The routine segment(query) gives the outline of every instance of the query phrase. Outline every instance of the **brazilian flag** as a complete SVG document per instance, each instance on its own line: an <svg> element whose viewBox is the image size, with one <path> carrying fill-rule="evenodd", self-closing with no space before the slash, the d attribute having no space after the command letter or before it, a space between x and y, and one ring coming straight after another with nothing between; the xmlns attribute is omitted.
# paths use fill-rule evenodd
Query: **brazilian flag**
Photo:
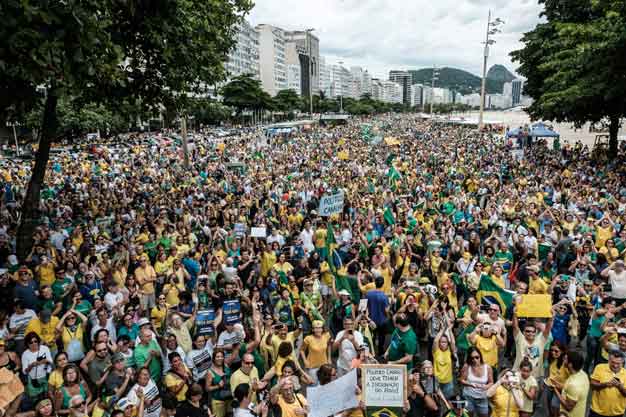
<svg viewBox="0 0 626 417"><path fill-rule="evenodd" d="M497 304L500 306L503 316L505 315L508 309L512 307L513 302L513 298L516 293L502 288L498 285L487 275L482 275L476 295L478 303L493 304Z"/></svg>

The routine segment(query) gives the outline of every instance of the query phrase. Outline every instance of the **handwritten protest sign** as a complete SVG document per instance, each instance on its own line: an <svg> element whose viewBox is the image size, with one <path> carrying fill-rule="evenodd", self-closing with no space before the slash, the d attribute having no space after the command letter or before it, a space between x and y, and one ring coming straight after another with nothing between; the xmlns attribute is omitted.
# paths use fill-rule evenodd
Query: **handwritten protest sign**
<svg viewBox="0 0 626 417"><path fill-rule="evenodd" d="M358 407L359 401L356 393L357 381L357 372L354 368L351 372L325 385L321 386L311 387L307 389L307 402L311 408L308 417L325 417L335 415L340 412L349 409Z"/></svg>
<svg viewBox="0 0 626 417"><path fill-rule="evenodd" d="M343 191L341 191L332 195L324 196L320 199L319 210L319 214L322 216L328 216L332 215L336 213L340 213L343 209L344 201L344 195Z"/></svg>
<svg viewBox="0 0 626 417"><path fill-rule="evenodd" d="M363 400L366 407L402 408L406 397L407 376L406 371L406 366L402 365L362 365L362 372Z"/></svg>
<svg viewBox="0 0 626 417"><path fill-rule="evenodd" d="M552 317L552 302L551 295L547 294L535 294L531 295L521 295L516 308L517 317L543 318Z"/></svg>

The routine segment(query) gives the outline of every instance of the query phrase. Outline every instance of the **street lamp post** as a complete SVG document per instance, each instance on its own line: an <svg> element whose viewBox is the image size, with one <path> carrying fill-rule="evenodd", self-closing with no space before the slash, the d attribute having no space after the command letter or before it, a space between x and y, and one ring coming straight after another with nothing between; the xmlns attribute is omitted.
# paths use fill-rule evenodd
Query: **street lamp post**
<svg viewBox="0 0 626 417"><path fill-rule="evenodd" d="M309 91L310 111L310 115L311 121L313 118L313 104L312 100L313 94L312 95L313 81L312 48L311 32L315 30L314 28L310 28L306 30L306 38L308 46L308 79Z"/></svg>
<svg viewBox="0 0 626 417"><path fill-rule="evenodd" d="M496 27L505 22L499 18L495 18L492 22L491 17L491 12L489 9L488 19L483 57L483 67L481 89L481 95L479 119L479 130L483 129L484 125L483 121L485 102L486 75L487 67L487 62L489 54L489 45L495 44L495 41L489 37L502 31Z"/></svg>
<svg viewBox="0 0 626 417"><path fill-rule="evenodd" d="M430 109L430 113L432 117L433 111L434 95L434 91L435 81L438 80L439 71L437 67L433 65L433 69L431 83L431 92Z"/></svg>
<svg viewBox="0 0 626 417"><path fill-rule="evenodd" d="M12 127L14 138L16 149L16 156L20 156L20 151L18 141L16 130L16 126L20 126L19 122L13 121L9 121L11 122L6 122L6 126L8 127Z"/></svg>
<svg viewBox="0 0 626 417"><path fill-rule="evenodd" d="M341 90L340 101L340 114L343 114L343 92L344 94L343 87L343 61L338 61L338 63L340 67L339 71L340 73L340 86Z"/></svg>

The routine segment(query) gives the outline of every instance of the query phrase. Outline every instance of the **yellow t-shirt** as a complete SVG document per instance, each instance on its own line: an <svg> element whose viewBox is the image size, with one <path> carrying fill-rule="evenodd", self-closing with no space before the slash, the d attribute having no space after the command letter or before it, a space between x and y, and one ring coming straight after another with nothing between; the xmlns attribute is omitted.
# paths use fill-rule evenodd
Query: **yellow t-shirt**
<svg viewBox="0 0 626 417"><path fill-rule="evenodd" d="M261 262L261 276L266 277L276 262L276 255L273 251L267 252L267 251L262 253Z"/></svg>
<svg viewBox="0 0 626 417"><path fill-rule="evenodd" d="M285 262L281 264L279 263L275 263L272 268L278 272L282 272L286 275L290 275L288 274L293 270L293 266L288 262Z"/></svg>
<svg viewBox="0 0 626 417"><path fill-rule="evenodd" d="M63 326L61 334L62 341L64 346L64 349L67 353L69 345L72 340L79 340L81 343L81 347L84 353L83 334L83 329L81 325L77 325L75 330L73 333L67 326Z"/></svg>
<svg viewBox="0 0 626 417"><path fill-rule="evenodd" d="M554 380L562 385L565 383L570 374L567 366L563 363L559 368L557 365L557 361L555 360L550 363L548 376L545 379L545 384L552 387L553 385L550 379Z"/></svg>
<svg viewBox="0 0 626 417"><path fill-rule="evenodd" d="M285 401L282 395L279 395L278 400L278 404L281 410L281 417L300 417L300 415L296 413L296 410L305 408L307 404L306 399L300 394L294 394L295 397L292 403Z"/></svg>
<svg viewBox="0 0 626 417"><path fill-rule="evenodd" d="M44 344L48 346L52 346L55 344L56 336L56 332L55 330L56 326L59 322L59 317L52 316L50 320L47 324L42 323L39 318L33 318L28 324L25 330L24 334L28 335L27 334L31 332L35 332L41 339Z"/></svg>
<svg viewBox="0 0 626 417"><path fill-rule="evenodd" d="M176 374L172 372L168 372L164 379L164 384L168 389L173 388L179 385L183 380ZM186 397L186 393L188 389L186 383L181 390L176 394L176 399L179 401L185 401Z"/></svg>
<svg viewBox="0 0 626 417"><path fill-rule="evenodd" d="M50 262L46 265L42 265L38 266L36 270L39 274L39 280L40 286L46 285L50 286L54 283L55 279L54 264Z"/></svg>
<svg viewBox="0 0 626 417"><path fill-rule="evenodd" d="M598 249L604 246L607 240L612 237L613 233L613 227L609 226L605 228L600 226L599 226L597 227L596 228L596 239L595 244Z"/></svg>
<svg viewBox="0 0 626 417"><path fill-rule="evenodd" d="M154 294L155 290L154 281L146 283L143 280L157 276L152 266L148 265L144 268L138 267L135 271L135 276L138 282L141 286L141 290L146 294Z"/></svg>
<svg viewBox="0 0 626 417"><path fill-rule="evenodd" d="M534 277L530 279L528 294L547 294L548 292L548 284L542 279L538 277Z"/></svg>
<svg viewBox="0 0 626 417"><path fill-rule="evenodd" d="M607 259L609 263L614 262L619 256L619 251L614 247L610 249L606 246L604 246L599 249L599 253L604 254Z"/></svg>
<svg viewBox="0 0 626 417"><path fill-rule="evenodd" d="M294 351L293 351L291 356L294 361L296 360L295 349L294 343L296 339L294 332L288 332L285 339L281 339L278 335L274 334L271 339L273 350L273 358L275 361L278 356L278 351L279 347L282 342L287 342L291 343L294 347Z"/></svg>
<svg viewBox="0 0 626 417"><path fill-rule="evenodd" d="M452 358L450 348L444 351L437 348L436 347L433 353L434 371L435 376L440 384L446 384L452 381L453 375L452 368Z"/></svg>
<svg viewBox="0 0 626 417"><path fill-rule="evenodd" d="M151 313L151 320L154 327L158 330L162 329L164 324L165 318L167 315L168 308L160 309L156 306L152 308Z"/></svg>
<svg viewBox="0 0 626 417"><path fill-rule="evenodd" d="M626 399L615 386L592 391L591 408L595 413L606 416L612 416L623 415L626 410ZM611 381L615 376L619 379L623 385L626 384L626 370L621 368L617 374L612 372L608 364L598 364L595 368L590 378L601 383L605 383Z"/></svg>
<svg viewBox="0 0 626 417"><path fill-rule="evenodd" d="M495 393L490 400L492 407L492 412L491 417L519 417L519 410L511 392L502 386L498 386ZM519 393L520 397L524 393Z"/></svg>
<svg viewBox="0 0 626 417"><path fill-rule="evenodd" d="M568 412L561 404L560 411L569 415L569 417L585 417L586 413L586 408L587 398L590 387L589 379L586 373L582 370L577 373L569 377L564 386L562 392L563 396L566 398L576 402L576 404L572 410Z"/></svg>
<svg viewBox="0 0 626 417"><path fill-rule="evenodd" d="M165 284L163 288L163 293L166 293L166 303L169 305L173 305L175 306L179 304L179 295L180 291L178 287L176 285L170 284Z"/></svg>
<svg viewBox="0 0 626 417"><path fill-rule="evenodd" d="M475 340L475 344L476 348L480 351L483 357L483 361L487 364L492 367L497 367L498 361L498 348L495 335L490 337L491 338L486 338L478 334Z"/></svg>
<svg viewBox="0 0 626 417"><path fill-rule="evenodd" d="M322 364L329 363L329 359L327 355L328 349L328 343L330 339L329 333L325 333L319 338L312 335L304 337L303 346L307 354L306 356L309 363L309 368L319 368Z"/></svg>
<svg viewBox="0 0 626 417"><path fill-rule="evenodd" d="M55 369L50 375L48 381L49 387L51 387L56 390L58 390L62 385L64 381L63 378L62 371L58 369Z"/></svg>
<svg viewBox="0 0 626 417"><path fill-rule="evenodd" d="M250 384L253 379L260 380L257 369L253 367L249 375L245 374L241 369L238 370L233 373L230 380L230 384L231 390L233 394L237 386L244 383ZM252 396L251 401L256 404L256 392Z"/></svg>

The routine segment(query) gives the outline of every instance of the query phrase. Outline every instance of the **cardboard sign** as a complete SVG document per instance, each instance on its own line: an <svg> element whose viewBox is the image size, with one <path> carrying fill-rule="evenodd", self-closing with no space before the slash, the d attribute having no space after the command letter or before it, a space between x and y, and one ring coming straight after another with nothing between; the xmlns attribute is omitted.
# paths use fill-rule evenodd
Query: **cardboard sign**
<svg viewBox="0 0 626 417"><path fill-rule="evenodd" d="M236 223L234 226L234 231L236 236L240 238L244 237L246 232L246 225L242 223Z"/></svg>
<svg viewBox="0 0 626 417"><path fill-rule="evenodd" d="M262 238L266 238L267 236L267 231L266 227L252 227L251 230L250 236L253 237Z"/></svg>
<svg viewBox="0 0 626 417"><path fill-rule="evenodd" d="M322 216L330 216L334 214L342 212L344 203L344 195L343 190L335 194L327 196L323 196L320 201L319 208L319 214Z"/></svg>
<svg viewBox="0 0 626 417"><path fill-rule="evenodd" d="M362 376L363 400L366 407L403 408L406 397L407 377L407 370L405 365L362 365Z"/></svg>
<svg viewBox="0 0 626 417"><path fill-rule="evenodd" d="M196 315L196 334L207 335L213 335L214 333L215 310L212 308L204 310L199 310Z"/></svg>
<svg viewBox="0 0 626 417"><path fill-rule="evenodd" d="M227 324L234 324L240 322L240 312L241 310L240 301L237 299L233 300L228 300L224 301L222 313L224 318L224 322Z"/></svg>
<svg viewBox="0 0 626 417"><path fill-rule="evenodd" d="M357 371L354 369L347 374L325 385L321 386L311 387L307 389L307 401L311 408L310 410L309 417L324 417L336 415L342 411L358 407L359 401L356 395L355 387L357 386Z"/></svg>
<svg viewBox="0 0 626 417"><path fill-rule="evenodd" d="M548 294L536 294L532 295L522 295L519 297L519 301L516 307L516 312L518 317L541 318L547 318L552 317L552 297Z"/></svg>

